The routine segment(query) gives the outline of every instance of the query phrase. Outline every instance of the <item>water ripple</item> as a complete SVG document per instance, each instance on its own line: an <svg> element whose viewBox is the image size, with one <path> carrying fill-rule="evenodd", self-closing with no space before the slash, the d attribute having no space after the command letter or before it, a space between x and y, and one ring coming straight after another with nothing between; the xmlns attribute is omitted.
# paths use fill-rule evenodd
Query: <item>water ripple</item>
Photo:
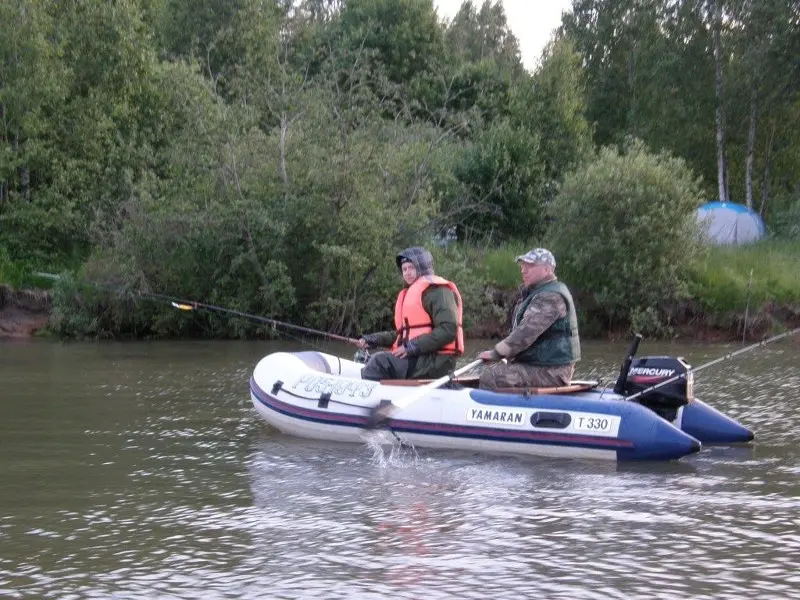
<svg viewBox="0 0 800 600"><path fill-rule="evenodd" d="M602 462L503 457L403 448L384 438L371 446L324 443L293 439L273 432L257 419L247 399L247 375L266 347L257 343L35 346L15 358L15 375L22 361L31 379L12 378L11 396L0 397L0 474L5 486L0 502L0 598L251 598L552 598L556 599L661 598L727 599L750 596L800 600L800 454L796 433L800 424L795 395L800 386L800 365L794 347L772 347L696 379L698 396L757 430L756 444L742 447L712 447L677 463L616 465ZM609 357L604 347L588 345L580 376L614 380L620 348ZM664 353L682 354L698 365L733 349L721 346L666 347Z"/></svg>

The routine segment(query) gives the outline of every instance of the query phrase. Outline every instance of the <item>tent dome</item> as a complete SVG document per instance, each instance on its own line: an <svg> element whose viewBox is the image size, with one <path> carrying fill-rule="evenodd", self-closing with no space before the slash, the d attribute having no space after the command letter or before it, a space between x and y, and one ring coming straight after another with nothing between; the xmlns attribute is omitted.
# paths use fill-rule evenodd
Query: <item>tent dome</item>
<svg viewBox="0 0 800 600"><path fill-rule="evenodd" d="M749 208L741 204L720 202L710 202L698 208L696 215L697 221L706 227L704 238L712 245L735 245L751 243L762 239L766 232L763 221L759 215Z"/></svg>

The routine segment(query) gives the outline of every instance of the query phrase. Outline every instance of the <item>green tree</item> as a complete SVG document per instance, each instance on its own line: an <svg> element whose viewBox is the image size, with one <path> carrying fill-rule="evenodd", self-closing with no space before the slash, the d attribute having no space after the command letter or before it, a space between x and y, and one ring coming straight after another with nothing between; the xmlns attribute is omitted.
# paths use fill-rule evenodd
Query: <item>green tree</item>
<svg viewBox="0 0 800 600"><path fill-rule="evenodd" d="M486 130L477 134L471 146L464 151L455 172L467 197L452 199L447 211L459 227L462 238L480 239L485 238L495 243L500 243L515 239L530 239L541 235L546 229L543 198L540 193L544 179L544 166L540 158L539 139L536 134L525 128L514 124L508 118L491 124ZM456 210L458 206L464 206L468 211L462 212Z"/></svg>
<svg viewBox="0 0 800 600"><path fill-rule="evenodd" d="M422 75L432 72L437 60L442 59L444 46L442 31L437 21L431 0L348 0L341 13L341 30L344 41L351 49L362 48L375 51L377 59L383 67L382 71L390 82L397 84L407 84Z"/></svg>
<svg viewBox="0 0 800 600"><path fill-rule="evenodd" d="M586 107L584 83L580 67L580 58L568 40L560 40L549 44L544 53L543 61L529 82L522 82L516 88L511 104L512 120L535 134L539 140L539 156L543 166L543 188L532 193L542 197L545 202L552 200L564 175L575 168L588 157L592 149L591 130L585 116Z"/></svg>
<svg viewBox="0 0 800 600"><path fill-rule="evenodd" d="M161 0L162 4L158 13L158 37L160 46L169 58L195 58L202 64L206 73L213 79L219 74L228 74L231 68L236 62L236 57L230 44L228 34L239 11L248 5L248 0ZM269 3L276 7L278 3Z"/></svg>
<svg viewBox="0 0 800 600"><path fill-rule="evenodd" d="M518 41L509 28L502 4L485 0L478 11L470 1L464 2L454 19L446 26L445 37L449 58L441 77L447 82L446 91L441 102L446 111L463 114L466 125L461 131L462 135L476 133L494 121L509 116L515 87L529 82L530 77L523 69L519 53Z"/></svg>
<svg viewBox="0 0 800 600"><path fill-rule="evenodd" d="M502 3L490 0L484 0L478 11L471 0L466 0L446 29L445 38L449 50L462 61L477 63L490 59L498 70L518 75L523 69L520 56L519 43L509 26Z"/></svg>
<svg viewBox="0 0 800 600"><path fill-rule="evenodd" d="M52 132L62 105L68 93L69 71L60 58L63 46L56 34L56 26L46 4L29 0L11 0L0 4L0 21L3 25L0 37L0 241L14 257L38 257L70 248L75 230L70 199L45 199L39 191L53 179L52 163L59 154L59 144Z"/></svg>
<svg viewBox="0 0 800 600"><path fill-rule="evenodd" d="M630 135L645 141L649 147L659 150L664 149L684 158L708 182L715 181L717 164L714 155L714 67L711 34L706 25L705 11L700 1L674 3L661 0L574 0L572 13L565 15L560 34L570 40L581 57L586 85L586 117L593 126L594 140L597 145L620 144Z"/></svg>

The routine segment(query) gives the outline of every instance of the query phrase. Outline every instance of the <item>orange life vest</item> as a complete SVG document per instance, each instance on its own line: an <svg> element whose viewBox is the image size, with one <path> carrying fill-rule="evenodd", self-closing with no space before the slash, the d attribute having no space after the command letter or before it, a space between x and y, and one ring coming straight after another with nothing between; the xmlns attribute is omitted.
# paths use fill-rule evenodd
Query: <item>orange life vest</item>
<svg viewBox="0 0 800 600"><path fill-rule="evenodd" d="M463 315L461 295L454 283L435 275L420 276L412 285L400 291L395 306L394 321L397 337L392 347L393 351L407 341L432 332L433 324L431 317L424 308L422 301L423 294L431 285L440 285L447 286L455 295L457 307L457 328L456 339L438 350L437 354L461 356L464 352L464 342L462 320Z"/></svg>

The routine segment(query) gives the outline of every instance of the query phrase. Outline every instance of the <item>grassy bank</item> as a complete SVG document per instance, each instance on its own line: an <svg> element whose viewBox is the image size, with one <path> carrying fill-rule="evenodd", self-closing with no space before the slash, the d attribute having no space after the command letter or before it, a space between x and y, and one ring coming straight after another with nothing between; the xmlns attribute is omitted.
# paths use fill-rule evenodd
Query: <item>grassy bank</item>
<svg viewBox="0 0 800 600"><path fill-rule="evenodd" d="M3 248L0 248L0 284L5 284L11 288L19 290L32 288L37 289L51 289L53 283L52 279L36 276L37 272L57 273L67 270L79 268L81 262L77 261L71 264L62 261L58 262L39 263L30 261L15 260L9 257Z"/></svg>
<svg viewBox="0 0 800 600"><path fill-rule="evenodd" d="M744 311L749 298L751 306L767 302L786 304L800 304L800 241L769 240L755 245L736 247L713 247L687 267L690 297L694 299L710 312ZM520 271L514 258L532 248L508 246L503 248L475 252L472 258L477 259L476 270L487 284L501 288L513 288L520 284ZM574 286L580 288L580 282L570 282Z"/></svg>
<svg viewBox="0 0 800 600"><path fill-rule="evenodd" d="M695 264L691 270L690 293L708 313L715 314L744 311L749 302L751 308L770 303L781 305L800 305L800 242L772 240L749 246L735 248L727 247L710 249L707 255Z"/></svg>

